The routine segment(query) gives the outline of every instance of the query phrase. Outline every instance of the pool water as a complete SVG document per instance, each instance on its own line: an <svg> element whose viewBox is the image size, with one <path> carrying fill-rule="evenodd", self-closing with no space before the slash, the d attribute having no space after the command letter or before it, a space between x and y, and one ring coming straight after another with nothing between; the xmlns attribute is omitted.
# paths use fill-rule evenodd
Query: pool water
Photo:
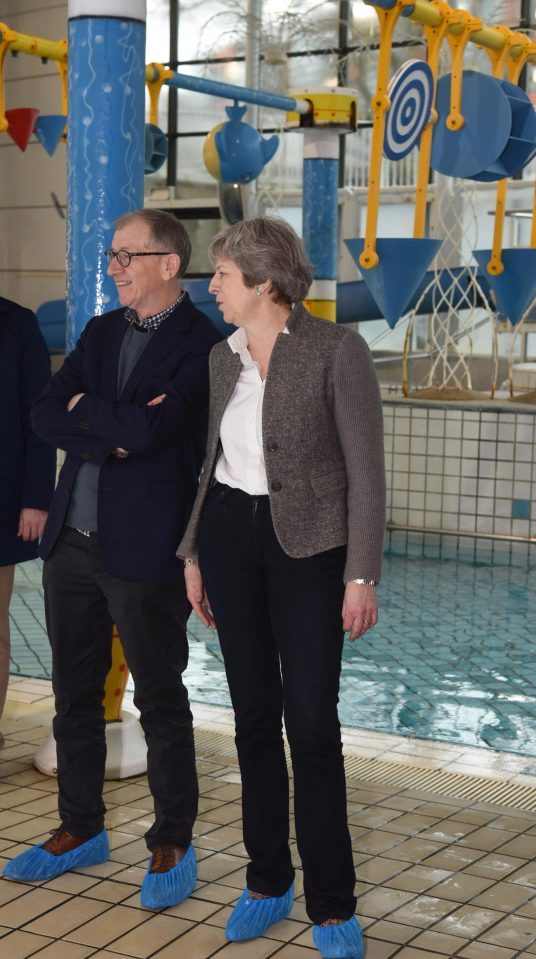
<svg viewBox="0 0 536 959"><path fill-rule="evenodd" d="M536 755L536 573L512 566L470 564L456 559L436 559L420 556L385 555L382 583L377 591L380 610L379 624L354 644L345 642L339 708L342 724L390 733ZM192 699L230 705L217 636L191 619L191 662L186 676Z"/></svg>
<svg viewBox="0 0 536 959"><path fill-rule="evenodd" d="M536 757L536 572L518 566L464 561L459 557L441 558L410 554L386 554L382 583L378 589L380 616L378 625L354 644L345 643L340 696L340 715L342 724L411 737L510 751ZM50 678L50 652L44 628L39 561L18 567L12 607L12 673ZM217 635L204 627L192 616L189 623L190 663L185 677L192 700L219 705L231 705Z"/></svg>

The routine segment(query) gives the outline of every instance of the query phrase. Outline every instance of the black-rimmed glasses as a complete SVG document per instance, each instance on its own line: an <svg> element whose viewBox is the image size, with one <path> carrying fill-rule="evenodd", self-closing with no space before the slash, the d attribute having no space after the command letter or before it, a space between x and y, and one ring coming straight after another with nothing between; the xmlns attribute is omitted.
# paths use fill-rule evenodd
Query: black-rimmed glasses
<svg viewBox="0 0 536 959"><path fill-rule="evenodd" d="M171 251L131 252L123 249L116 251L112 249L104 250L104 255L109 265L115 257L121 267L126 268L130 265L131 259L135 257L170 255Z"/></svg>

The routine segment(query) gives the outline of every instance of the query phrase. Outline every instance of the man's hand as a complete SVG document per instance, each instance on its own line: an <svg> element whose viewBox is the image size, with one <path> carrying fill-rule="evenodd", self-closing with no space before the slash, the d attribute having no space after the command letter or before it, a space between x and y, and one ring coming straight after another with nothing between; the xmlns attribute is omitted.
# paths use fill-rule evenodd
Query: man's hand
<svg viewBox="0 0 536 959"><path fill-rule="evenodd" d="M346 587L342 610L343 626L344 630L349 632L349 640L353 641L362 635L370 628L377 624L378 618L377 600L375 587L349 582Z"/></svg>
<svg viewBox="0 0 536 959"><path fill-rule="evenodd" d="M47 512L38 509L30 508L23 508L20 513L17 535L21 537L26 542L39 539L42 535L47 517Z"/></svg>
<svg viewBox="0 0 536 959"><path fill-rule="evenodd" d="M79 393L74 395L73 395L67 404L67 411L72 411L79 401L86 393Z"/></svg>
<svg viewBox="0 0 536 959"><path fill-rule="evenodd" d="M119 458L125 458L130 455L128 451L120 447L116 447L113 451L113 455ZM150 401L145 405L150 406L155 406L160 404L166 399L166 394L161 394ZM85 394L80 394L79 398Z"/></svg>

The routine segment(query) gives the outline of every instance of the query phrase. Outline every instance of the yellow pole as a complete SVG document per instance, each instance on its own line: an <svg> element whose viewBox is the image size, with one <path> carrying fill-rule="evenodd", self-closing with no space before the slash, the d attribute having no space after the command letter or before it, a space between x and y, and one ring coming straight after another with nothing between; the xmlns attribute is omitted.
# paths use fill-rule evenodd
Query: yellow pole
<svg viewBox="0 0 536 959"><path fill-rule="evenodd" d="M8 51L12 33L6 25L0 23L0 132L5 131L8 127L8 122L5 117L5 104L4 81L3 75L5 58Z"/></svg>
<svg viewBox="0 0 536 959"><path fill-rule="evenodd" d="M431 117L421 136L418 165L416 199L413 234L415 238L425 238L426 214L433 130L438 117L435 105L440 49L447 31L458 15L458 11L453 11L444 0L432 0L431 6L435 7L441 15L436 25L424 25L423 30L427 43L427 62L432 72L434 87L433 91Z"/></svg>
<svg viewBox="0 0 536 959"><path fill-rule="evenodd" d="M507 27L498 27L503 33L505 39L503 50L498 53L488 52L492 65L493 75L499 78L503 75L505 63L509 82L514 84L518 83L521 71L527 60L532 54L534 46L526 35L512 32ZM493 240L491 258L487 265L487 272L492 275L499 275L503 273L504 269L502 254L505 215L508 184L508 178L502 178L497 185ZM516 56L512 51L517 51Z"/></svg>
<svg viewBox="0 0 536 959"><path fill-rule="evenodd" d="M371 102L373 114L373 126L370 161L368 198L364 248L359 259L361 269L373 269L380 262L376 247L381 175L385 128L385 116L391 104L387 94L393 35L396 23L407 7L411 5L411 0L398 0L391 9L375 8L380 28L380 38L376 90Z"/></svg>
<svg viewBox="0 0 536 959"><path fill-rule="evenodd" d="M158 126L158 104L162 86L169 77L173 76L173 72L159 63L152 63L146 66L146 83L148 90L150 102L150 123Z"/></svg>
<svg viewBox="0 0 536 959"><path fill-rule="evenodd" d="M103 702L104 708L104 717L106 722L112 722L121 720L121 706L128 679L129 673L124 654L116 627L114 625L113 629L112 652L112 663L105 684L105 693Z"/></svg>
<svg viewBox="0 0 536 959"><path fill-rule="evenodd" d="M447 33L447 38L451 51L452 56L451 79L450 112L446 120L446 125L450 131L455 131L462 129L465 123L461 110L462 104L463 58L466 46L471 36L479 30L483 22L481 18L474 17L464 10L459 10L460 20L456 25L456 32L453 28Z"/></svg>
<svg viewBox="0 0 536 959"><path fill-rule="evenodd" d="M60 74L62 97L62 113L67 117L68 109L68 65L67 60L56 60L55 62ZM65 45L65 49L67 50L67 39L59 42Z"/></svg>

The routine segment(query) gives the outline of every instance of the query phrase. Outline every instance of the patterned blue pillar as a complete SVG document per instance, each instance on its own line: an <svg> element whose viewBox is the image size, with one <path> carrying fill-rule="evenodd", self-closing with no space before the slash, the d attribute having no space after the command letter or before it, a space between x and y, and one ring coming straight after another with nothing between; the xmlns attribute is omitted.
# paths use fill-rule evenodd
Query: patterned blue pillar
<svg viewBox="0 0 536 959"><path fill-rule="evenodd" d="M314 279L305 304L312 314L336 321L336 284L338 264L338 179L339 157L339 130L313 129L304 129L303 193L303 239L305 250L313 268Z"/></svg>
<svg viewBox="0 0 536 959"><path fill-rule="evenodd" d="M122 214L143 206L145 85L145 32L146 10L145 0L69 0L69 103L67 153L68 187L67 214L67 352L71 351L90 317L118 306L114 284L107 276L103 252L110 244L115 219Z"/></svg>

